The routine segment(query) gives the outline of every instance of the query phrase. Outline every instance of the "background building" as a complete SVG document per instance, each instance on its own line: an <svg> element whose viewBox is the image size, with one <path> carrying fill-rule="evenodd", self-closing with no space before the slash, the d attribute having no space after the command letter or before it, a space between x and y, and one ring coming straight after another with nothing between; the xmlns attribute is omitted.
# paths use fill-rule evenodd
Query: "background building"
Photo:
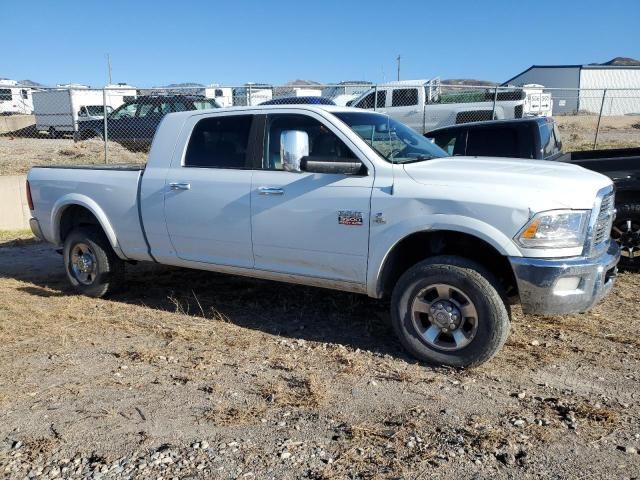
<svg viewBox="0 0 640 480"><path fill-rule="evenodd" d="M527 84L538 84L550 89L554 103L553 108L554 113L573 114L579 112L599 113L602 107L604 115L623 115L640 113L640 100L637 96L637 90L640 86L640 61L632 59L619 57L602 64L576 65L534 65L503 83L503 85L521 86ZM607 90L603 105L603 97L605 88Z"/></svg>

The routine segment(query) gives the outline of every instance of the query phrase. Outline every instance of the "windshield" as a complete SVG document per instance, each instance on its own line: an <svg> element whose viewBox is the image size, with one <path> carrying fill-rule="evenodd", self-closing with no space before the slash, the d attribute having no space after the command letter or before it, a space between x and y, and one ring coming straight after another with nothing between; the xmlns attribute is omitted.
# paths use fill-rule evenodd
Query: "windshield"
<svg viewBox="0 0 640 480"><path fill-rule="evenodd" d="M336 116L345 123L387 161L394 163L407 163L449 156L446 152L407 126L384 115L367 112L336 112Z"/></svg>

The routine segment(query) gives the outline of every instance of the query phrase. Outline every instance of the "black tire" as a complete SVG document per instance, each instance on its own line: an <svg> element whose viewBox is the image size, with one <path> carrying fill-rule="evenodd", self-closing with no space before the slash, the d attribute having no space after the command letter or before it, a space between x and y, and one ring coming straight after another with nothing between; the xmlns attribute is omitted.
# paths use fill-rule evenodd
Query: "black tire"
<svg viewBox="0 0 640 480"><path fill-rule="evenodd" d="M54 139L59 138L59 133L52 125L48 130L49 136Z"/></svg>
<svg viewBox="0 0 640 480"><path fill-rule="evenodd" d="M621 247L621 256L619 264L619 268L631 271L640 271L640 204L625 203L616 206L617 213L612 232L612 236Z"/></svg>
<svg viewBox="0 0 640 480"><path fill-rule="evenodd" d="M121 286L124 276L124 262L116 255L104 233L99 227L83 226L72 230L65 239L63 250L65 269L67 277L72 285L78 292L88 296L97 297L103 297L114 292ZM73 252L83 248L82 246L87 246L91 254L91 264L95 266L95 274L83 274L88 277L83 281L76 268L74 272L73 257Z"/></svg>
<svg viewBox="0 0 640 480"><path fill-rule="evenodd" d="M394 288L391 301L391 317L394 330L403 346L415 357L430 364L457 367L470 367L479 365L491 359L504 345L510 330L510 314L498 283L493 275L475 262L456 256L436 256L423 261L408 269L401 277ZM455 350L444 350L428 343L417 328L414 315L428 315L413 312L411 307L416 297L431 286L438 284L445 284L453 287L467 297L476 311L475 330L469 344ZM429 319L435 318L429 315Z"/></svg>

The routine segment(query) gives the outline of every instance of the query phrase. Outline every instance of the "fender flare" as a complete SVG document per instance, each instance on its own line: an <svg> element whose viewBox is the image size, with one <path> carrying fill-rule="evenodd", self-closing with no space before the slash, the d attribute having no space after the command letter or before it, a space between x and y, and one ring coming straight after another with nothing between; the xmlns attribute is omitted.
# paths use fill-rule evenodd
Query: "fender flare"
<svg viewBox="0 0 640 480"><path fill-rule="evenodd" d="M506 257L511 256L523 256L512 239L488 223L470 217L455 215L435 214L426 218L410 219L397 225L378 236L371 244L367 274L367 295L376 298L380 297L380 284L385 264L390 254L399 243L411 235L421 232L442 232L447 231L467 234L482 240L491 246L500 254Z"/></svg>
<svg viewBox="0 0 640 480"><path fill-rule="evenodd" d="M111 224L107 216L100 206L92 199L84 195L76 193L71 193L64 195L56 201L51 210L51 222L54 244L59 246L62 244L60 228L60 222L63 214L66 209L71 206L81 206L91 212L98 221L110 244L119 258L127 260L119 247L116 233Z"/></svg>

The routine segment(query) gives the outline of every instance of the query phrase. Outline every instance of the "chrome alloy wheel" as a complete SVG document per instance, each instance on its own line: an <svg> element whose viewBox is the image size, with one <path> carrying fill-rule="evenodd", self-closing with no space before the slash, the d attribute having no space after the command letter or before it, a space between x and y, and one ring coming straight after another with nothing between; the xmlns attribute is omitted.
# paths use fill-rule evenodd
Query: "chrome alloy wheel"
<svg viewBox="0 0 640 480"><path fill-rule="evenodd" d="M472 341L476 334L478 326L478 316L476 308L467 295L457 288L447 284L434 284L422 289L416 296L412 304L411 314L414 327L420 334L423 341L429 346L440 350L453 351L464 348Z"/></svg>
<svg viewBox="0 0 640 480"><path fill-rule="evenodd" d="M71 248L70 263L70 270L77 281L85 285L90 285L95 281L97 274L97 261L95 255L90 246L81 242L76 244Z"/></svg>
<svg viewBox="0 0 640 480"><path fill-rule="evenodd" d="M631 259L636 258L640 258L640 224L630 219L626 219L618 222L613 226L612 236L620 246L622 256Z"/></svg>

